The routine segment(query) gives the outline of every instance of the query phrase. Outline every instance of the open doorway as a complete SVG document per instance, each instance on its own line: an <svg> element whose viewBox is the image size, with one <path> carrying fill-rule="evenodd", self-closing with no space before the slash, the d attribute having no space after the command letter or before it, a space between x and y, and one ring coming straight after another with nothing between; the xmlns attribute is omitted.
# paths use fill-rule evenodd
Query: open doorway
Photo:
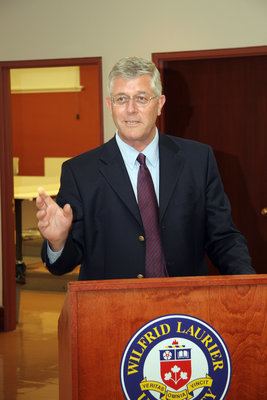
<svg viewBox="0 0 267 400"><path fill-rule="evenodd" d="M21 238L23 230L33 228L31 221L26 227L23 214L26 208L28 221L32 218L33 201L31 204L29 193L25 196L25 180L34 181L35 177L41 182L37 186L42 186L42 181L38 178L49 176L48 180L53 180L54 190L59 186L60 163L65 159L97 146L103 142L102 93L102 69L101 58L91 58L31 61L0 62L0 74L2 86L0 101L0 110L2 121L0 133L4 151L0 156L1 170L2 240L3 297L2 322L6 331L15 327L16 311L15 257L18 258L18 232ZM75 89L63 90L59 87L54 90L25 90L17 91L12 90L10 79L11 72L22 69L34 72L35 70L64 68L73 67L79 70L79 87ZM16 211L16 224L14 222L14 206L20 203L20 227L18 228L18 216ZM16 225L16 247L14 250L14 230ZM51 161L53 170L57 162L56 172L51 174ZM12 185L14 180L20 180L17 186ZM23 249L21 240L20 256L22 256ZM17 175L13 180L14 170ZM20 162L15 162L13 170L13 160Z"/></svg>

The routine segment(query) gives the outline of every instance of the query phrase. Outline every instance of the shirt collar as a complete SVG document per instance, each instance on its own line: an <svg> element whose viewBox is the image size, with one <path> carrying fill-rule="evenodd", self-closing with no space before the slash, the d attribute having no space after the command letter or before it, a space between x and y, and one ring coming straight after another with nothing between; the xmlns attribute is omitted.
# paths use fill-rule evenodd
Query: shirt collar
<svg viewBox="0 0 267 400"><path fill-rule="evenodd" d="M139 152L134 148L123 141L120 137L117 131L116 134L116 141L120 150L125 163L129 168L133 169L135 165L137 156L138 156ZM146 159L154 168L157 164L159 159L159 151L158 147L159 137L158 130L156 130L156 132L155 136L152 141L142 152L146 157Z"/></svg>
<svg viewBox="0 0 267 400"><path fill-rule="evenodd" d="M151 167L156 167L157 164L159 159L159 146L158 148L159 137L158 130L156 130L156 132L155 136L152 141L142 152L146 157L146 160L153 166Z"/></svg>

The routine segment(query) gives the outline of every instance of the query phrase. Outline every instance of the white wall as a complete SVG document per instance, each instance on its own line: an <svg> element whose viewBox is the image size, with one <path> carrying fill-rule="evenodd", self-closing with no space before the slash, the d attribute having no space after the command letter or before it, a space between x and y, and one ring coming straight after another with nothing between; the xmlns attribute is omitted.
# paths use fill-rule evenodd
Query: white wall
<svg viewBox="0 0 267 400"><path fill-rule="evenodd" d="M45 0L0 0L0 61L14 60L62 58L101 56L103 60L103 76L104 90L106 86L106 77L113 64L121 57L135 55L150 58L152 52L161 52L255 46L267 44L267 0L137 0L133 1L121 0ZM105 140L109 139L113 134L114 129L112 121L106 109L104 115Z"/></svg>
<svg viewBox="0 0 267 400"><path fill-rule="evenodd" d="M104 0L0 0L0 60L13 60L59 58L97 56L103 56L103 75L104 89L106 82L106 76L114 63L120 58L125 56L134 55L150 58L152 52L242 47L267 44L267 0L137 0L133 1L121 0L108 1ZM110 138L113 133L113 124L106 110L104 116L105 138Z"/></svg>

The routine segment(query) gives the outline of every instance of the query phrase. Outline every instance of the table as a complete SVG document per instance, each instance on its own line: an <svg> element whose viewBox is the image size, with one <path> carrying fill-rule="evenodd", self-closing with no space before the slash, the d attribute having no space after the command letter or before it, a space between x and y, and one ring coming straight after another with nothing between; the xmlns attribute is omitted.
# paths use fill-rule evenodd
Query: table
<svg viewBox="0 0 267 400"><path fill-rule="evenodd" d="M16 241L16 279L17 283L25 284L25 276L26 266L23 260L22 251L22 200L32 200L36 198L38 194L38 188L43 187L47 193L51 196L56 196L58 192L59 188L59 176L23 176L15 175L14 178L14 188L15 210Z"/></svg>

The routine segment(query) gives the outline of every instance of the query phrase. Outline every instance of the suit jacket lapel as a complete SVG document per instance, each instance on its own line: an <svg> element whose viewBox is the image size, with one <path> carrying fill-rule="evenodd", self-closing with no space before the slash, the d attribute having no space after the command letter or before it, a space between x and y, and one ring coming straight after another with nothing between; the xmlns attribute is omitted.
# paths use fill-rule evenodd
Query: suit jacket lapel
<svg viewBox="0 0 267 400"><path fill-rule="evenodd" d="M114 137L110 141L103 145L103 151L100 158L99 169L114 190L129 210L142 227L142 222L139 210L130 180L121 154ZM162 220L173 192L182 172L184 164L184 158L178 145L166 135L160 135L159 142L160 168L160 191L159 195L160 209L160 220Z"/></svg>
<svg viewBox="0 0 267 400"><path fill-rule="evenodd" d="M119 149L116 142L115 138L112 138L110 141L103 145L103 150L102 154L100 158L99 169L105 178L129 210L139 223L141 226L142 224L141 217L132 186L129 176Z"/></svg>
<svg viewBox="0 0 267 400"><path fill-rule="evenodd" d="M171 197L180 177L185 161L180 149L179 145L172 141L168 136L164 135L160 135L159 147L160 157L160 218L161 221L166 210Z"/></svg>

